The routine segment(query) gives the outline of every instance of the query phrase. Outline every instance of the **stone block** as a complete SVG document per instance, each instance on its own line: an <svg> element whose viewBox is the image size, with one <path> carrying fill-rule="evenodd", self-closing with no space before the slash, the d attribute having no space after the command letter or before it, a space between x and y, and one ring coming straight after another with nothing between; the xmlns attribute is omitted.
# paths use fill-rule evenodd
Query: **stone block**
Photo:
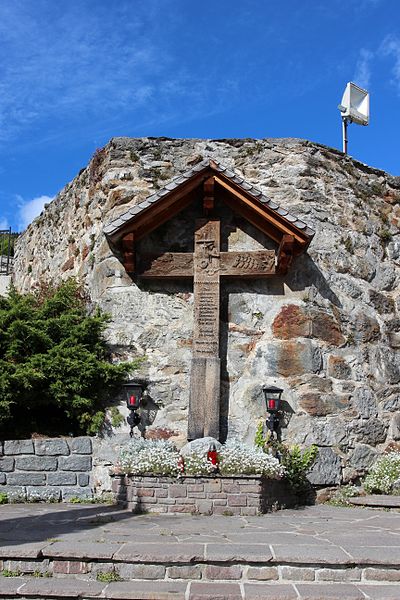
<svg viewBox="0 0 400 600"><path fill-rule="evenodd" d="M45 485L46 481L46 475L42 473L28 473L30 472L22 473L14 473L16 472L7 474L7 485L26 486L30 486Z"/></svg>
<svg viewBox="0 0 400 600"><path fill-rule="evenodd" d="M328 357L327 368L327 375L336 379L342 379L346 380L350 378L352 373L351 368L344 358L340 356L331 355Z"/></svg>
<svg viewBox="0 0 400 600"><path fill-rule="evenodd" d="M324 311L315 311L312 315L312 322L311 326L312 336L324 341L333 346L340 346L344 344L345 340L341 331L340 325L335 318Z"/></svg>
<svg viewBox="0 0 400 600"><path fill-rule="evenodd" d="M0 485L2 485L6 483L6 476L4 472L0 472Z"/></svg>
<svg viewBox="0 0 400 600"><path fill-rule="evenodd" d="M15 460L15 468L19 470L30 471L55 471L57 468L57 458L53 457L41 456L25 456L23 457L17 457Z"/></svg>
<svg viewBox="0 0 400 600"><path fill-rule="evenodd" d="M239 584L237 583L224 583L192 582L190 589L190 600L208 600L212 599L217 600L242 600L242 596Z"/></svg>
<svg viewBox="0 0 400 600"><path fill-rule="evenodd" d="M221 480L222 488L222 492L227 493L232 493L237 494L243 491L239 484L239 482L233 482L233 483L223 479Z"/></svg>
<svg viewBox="0 0 400 600"><path fill-rule="evenodd" d="M168 496L168 490L163 488L160 488L155 490L155 494L156 498L167 498Z"/></svg>
<svg viewBox="0 0 400 600"><path fill-rule="evenodd" d="M307 476L308 480L315 485L332 485L339 484L341 480L341 458L330 448L319 448L317 457L315 462Z"/></svg>
<svg viewBox="0 0 400 600"><path fill-rule="evenodd" d="M26 500L26 490L25 486L17 485L2 485L0 491L6 494L9 502L21 502Z"/></svg>
<svg viewBox="0 0 400 600"><path fill-rule="evenodd" d="M95 581L87 581L73 577L35 578L26 579L23 589L23 594L29 598L39 598L43 599L58 598L84 598L99 597L106 584Z"/></svg>
<svg viewBox="0 0 400 600"><path fill-rule="evenodd" d="M71 500L76 498L82 500L89 500L93 498L93 493L91 489L87 487L83 488L79 487L71 487L66 488L62 488L61 493L62 491L62 497L63 501L67 502Z"/></svg>
<svg viewBox="0 0 400 600"><path fill-rule="evenodd" d="M368 445L358 444L353 451L349 456L348 464L358 471L363 471L367 469L372 466L376 459L377 453L375 449Z"/></svg>
<svg viewBox="0 0 400 600"><path fill-rule="evenodd" d="M66 457L61 457L58 459L59 463L59 469L65 471L90 471L92 464L92 460L90 456L70 456Z"/></svg>
<svg viewBox="0 0 400 600"><path fill-rule="evenodd" d="M35 454L39 456L50 456L65 455L69 455L70 451L67 443L65 439L49 439L45 440L35 440L34 444L35 450Z"/></svg>
<svg viewBox="0 0 400 600"><path fill-rule="evenodd" d="M188 493L191 492L203 492L204 490L204 484L187 484L187 487Z"/></svg>
<svg viewBox="0 0 400 600"><path fill-rule="evenodd" d="M246 507L240 507L240 515L243 516L256 516L260 511L258 507L244 506Z"/></svg>
<svg viewBox="0 0 400 600"><path fill-rule="evenodd" d="M84 574L88 572L88 563L80 561L60 560L53 560L53 574Z"/></svg>
<svg viewBox="0 0 400 600"><path fill-rule="evenodd" d="M168 512L175 513L186 513L190 514L195 511L195 507L192 505L181 505L177 504L169 507Z"/></svg>
<svg viewBox="0 0 400 600"><path fill-rule="evenodd" d="M9 440L4 442L4 455L34 454L34 447L33 440Z"/></svg>
<svg viewBox="0 0 400 600"><path fill-rule="evenodd" d="M10 457L3 457L5 458L0 458L0 471L3 472L10 472L14 470L15 461L14 458Z"/></svg>
<svg viewBox="0 0 400 600"><path fill-rule="evenodd" d="M302 599L307 600L356 600L365 600L365 596L357 586L347 583L327 583L325 584L312 583L308 584L297 584L296 587Z"/></svg>
<svg viewBox="0 0 400 600"><path fill-rule="evenodd" d="M79 475L78 473L78 485L82 487L85 487L89 485L90 477L88 474L84 473L80 473Z"/></svg>
<svg viewBox="0 0 400 600"><path fill-rule="evenodd" d="M171 498L175 498L186 497L187 495L187 488L185 484L171 484L169 487L169 495Z"/></svg>
<svg viewBox="0 0 400 600"><path fill-rule="evenodd" d="M310 317L305 312L304 308L300 306L291 304L282 307L280 311L274 320L272 327L273 335L278 338L287 340L299 337L310 337L311 329Z"/></svg>
<svg viewBox="0 0 400 600"><path fill-rule="evenodd" d="M247 499L245 495L243 494L230 494L232 495L228 495L227 502L228 506L230 507L234 507L239 506L237 507L242 507L247 505Z"/></svg>
<svg viewBox="0 0 400 600"><path fill-rule="evenodd" d="M320 348L314 343L309 340L305 340L301 342L291 342L293 341L282 342L277 349L276 364L276 369L278 374L287 377L320 372L322 365L322 358Z"/></svg>
<svg viewBox="0 0 400 600"><path fill-rule="evenodd" d="M55 487L39 486L26 486L26 495L27 501L55 502L59 502L61 497L61 489Z"/></svg>
<svg viewBox="0 0 400 600"><path fill-rule="evenodd" d="M262 581L275 580L279 580L278 567L248 567L246 575L249 580L257 580Z"/></svg>
<svg viewBox="0 0 400 600"><path fill-rule="evenodd" d="M328 568L321 569L316 569L316 581L334 581L338 582L343 581L361 581L362 570L359 568L338 569Z"/></svg>
<svg viewBox="0 0 400 600"><path fill-rule="evenodd" d="M87 437L79 437L73 438L68 440L70 450L72 454L78 454L87 455L92 453L92 442L91 438Z"/></svg>
<svg viewBox="0 0 400 600"><path fill-rule="evenodd" d="M242 572L242 568L240 565L224 566L210 565L206 565L203 569L203 579L212 580L237 580L241 578Z"/></svg>
<svg viewBox="0 0 400 600"><path fill-rule="evenodd" d="M374 446L385 441L388 426L380 420L376 419L371 419L363 421L357 422L353 422L351 427L357 440L357 441L366 443Z"/></svg>
<svg viewBox="0 0 400 600"><path fill-rule="evenodd" d="M211 501L205 500L201 500L196 502L196 511L200 514L207 515L212 514L212 510L213 504Z"/></svg>
<svg viewBox="0 0 400 600"><path fill-rule="evenodd" d="M395 568L374 568L365 568L363 571L363 579L367 581L380 581L387 582L400 581L400 570Z"/></svg>
<svg viewBox="0 0 400 600"><path fill-rule="evenodd" d="M209 480L211 481L206 481L204 485L204 491L207 493L211 492L212 493L216 493L221 492L222 488L222 485L221 480Z"/></svg>
<svg viewBox="0 0 400 600"><path fill-rule="evenodd" d="M314 581L315 577L315 571L313 568L290 566L280 566L279 569L281 576L283 580L298 581Z"/></svg>
<svg viewBox="0 0 400 600"><path fill-rule="evenodd" d="M154 497L155 493L155 490L153 489L144 488L140 488L138 489L137 490L137 494L136 494L138 498L143 497Z"/></svg>
<svg viewBox="0 0 400 600"><path fill-rule="evenodd" d="M76 474L71 472L53 472L47 474L47 481L48 485L53 486L76 485L77 481Z"/></svg>
<svg viewBox="0 0 400 600"><path fill-rule="evenodd" d="M174 581L170 582L166 581L158 581L156 584L152 581L138 581L133 582L129 581L123 582L114 582L107 586L107 596L108 600L119 600L132 598L141 599L174 600L185 600L186 596L187 582L182 582ZM82 597L87 598L83 593ZM191 595L190 600L194 600ZM231 600L237 600L236 597ZM100 591L97 595L100 596Z"/></svg>
<svg viewBox="0 0 400 600"><path fill-rule="evenodd" d="M166 570L166 567L163 565L149 565L138 564L132 565L131 574L131 578L134 579L157 580L164 579Z"/></svg>
<svg viewBox="0 0 400 600"><path fill-rule="evenodd" d="M175 566L167 567L166 574L169 579L180 579L197 580L201 578L201 566L199 565L188 566Z"/></svg>

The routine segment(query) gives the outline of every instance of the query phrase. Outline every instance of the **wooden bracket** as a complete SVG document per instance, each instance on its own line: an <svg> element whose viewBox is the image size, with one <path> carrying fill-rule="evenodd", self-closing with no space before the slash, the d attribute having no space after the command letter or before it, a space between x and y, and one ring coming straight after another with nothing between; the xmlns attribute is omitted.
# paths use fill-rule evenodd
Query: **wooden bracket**
<svg viewBox="0 0 400 600"><path fill-rule="evenodd" d="M277 264L276 273L282 275L288 274L287 273L290 265L293 259L294 245L294 237L285 233L282 238L278 251Z"/></svg>
<svg viewBox="0 0 400 600"><path fill-rule="evenodd" d="M204 192L203 197L203 208L205 215L208 215L210 210L211 212L214 208L214 190L215 178L211 177L204 181L203 188Z"/></svg>
<svg viewBox="0 0 400 600"><path fill-rule="evenodd" d="M129 233L122 238L123 262L125 268L128 273L133 274L135 271L135 263L134 240L134 233Z"/></svg>

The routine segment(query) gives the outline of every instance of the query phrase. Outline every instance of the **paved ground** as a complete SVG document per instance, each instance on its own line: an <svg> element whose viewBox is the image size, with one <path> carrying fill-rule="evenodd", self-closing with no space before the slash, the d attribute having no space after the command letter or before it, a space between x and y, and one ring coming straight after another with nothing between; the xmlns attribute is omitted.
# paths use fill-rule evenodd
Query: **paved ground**
<svg viewBox="0 0 400 600"><path fill-rule="evenodd" d="M51 504L0 505L0 560L33 560L62 561L65 566L73 561L87 561L109 563L116 561L127 568L163 569L160 581L139 581L150 578L149 571L126 578L137 580L105 585L95 581L95 571L88 573L89 583L82 574L74 581L65 579L0 578L0 597L62 597L145 598L169 598L197 600L203 598L234 599L339 600L400 600L400 513L372 509L317 506L294 510L286 510L257 517L162 515L133 515L115 506ZM191 565L193 576L177 576L177 581L171 581L173 564ZM63 577L77 571L61 571ZM253 579L271 579L277 581L249 581Z"/></svg>

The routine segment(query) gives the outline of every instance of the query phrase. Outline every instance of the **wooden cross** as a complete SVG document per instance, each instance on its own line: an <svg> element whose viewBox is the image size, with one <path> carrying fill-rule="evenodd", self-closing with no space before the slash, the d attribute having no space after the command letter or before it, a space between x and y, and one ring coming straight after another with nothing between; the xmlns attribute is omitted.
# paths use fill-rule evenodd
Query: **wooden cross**
<svg viewBox="0 0 400 600"><path fill-rule="evenodd" d="M277 271L275 264L275 250L220 252L220 219L211 217L196 220L194 238L194 253L180 253L168 252L161 255L139 255L135 271L142 278L194 278L194 320L188 424L188 439L192 440L205 436L211 436L218 439L220 434L220 367L219 344L220 288L220 278L256 278L275 275ZM123 239L124 260L127 270L134 270L133 235L129 234ZM205 214L213 208L213 188L211 180L207 180L204 184L203 206ZM286 240L289 245L291 240Z"/></svg>

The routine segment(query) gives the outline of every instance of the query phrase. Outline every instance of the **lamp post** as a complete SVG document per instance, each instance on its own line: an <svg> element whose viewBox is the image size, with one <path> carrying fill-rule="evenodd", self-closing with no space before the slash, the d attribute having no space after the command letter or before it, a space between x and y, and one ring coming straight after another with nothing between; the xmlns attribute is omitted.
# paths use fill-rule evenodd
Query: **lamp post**
<svg viewBox="0 0 400 600"><path fill-rule="evenodd" d="M148 394L144 384L139 382L131 381L123 385L125 393L126 403L127 407L130 412L129 416L127 417L127 421L130 426L130 437L133 437L133 429L138 426L141 422L141 418L139 414L138 415L138 410L142 403L144 399Z"/></svg>
<svg viewBox="0 0 400 600"><path fill-rule="evenodd" d="M266 420L266 425L270 432L278 438L279 427L280 425L281 403L281 397L283 389L279 388L275 386L264 386L263 391L265 399L267 412L270 413Z"/></svg>

